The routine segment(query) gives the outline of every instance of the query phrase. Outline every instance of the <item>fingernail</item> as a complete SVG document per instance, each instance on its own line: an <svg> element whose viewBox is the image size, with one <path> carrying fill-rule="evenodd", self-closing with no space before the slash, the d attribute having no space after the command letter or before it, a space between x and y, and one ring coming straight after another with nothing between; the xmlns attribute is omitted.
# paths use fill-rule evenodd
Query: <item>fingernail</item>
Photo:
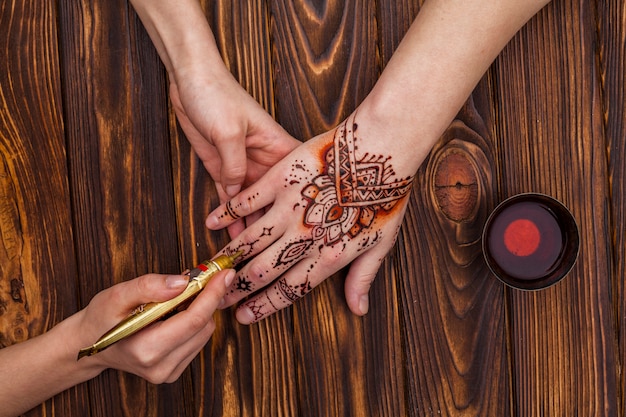
<svg viewBox="0 0 626 417"><path fill-rule="evenodd" d="M188 278L187 276L175 275L171 275L173 276L168 276L166 279L166 287L169 289L180 289L186 287L188 283Z"/></svg>
<svg viewBox="0 0 626 417"><path fill-rule="evenodd" d="M235 184L237 185L229 185L225 187L225 192L231 197L233 197L238 194L241 189L241 185L239 184Z"/></svg>
<svg viewBox="0 0 626 417"><path fill-rule="evenodd" d="M360 310L362 314L366 314L368 312L369 306L369 298L367 294L360 296L359 305L359 310Z"/></svg>
<svg viewBox="0 0 626 417"><path fill-rule="evenodd" d="M236 274L235 271L236 270L229 270L229 271L225 277L224 279L225 285L228 289L232 283Z"/></svg>
<svg viewBox="0 0 626 417"><path fill-rule="evenodd" d="M211 215L209 215L206 220L205 223L205 224L207 228L212 230L213 229L217 226L218 222L217 218L215 216Z"/></svg>
<svg viewBox="0 0 626 417"><path fill-rule="evenodd" d="M244 305L244 306L239 307L236 312L236 317L237 321L241 324L249 324L255 321L255 317L253 313L250 308Z"/></svg>

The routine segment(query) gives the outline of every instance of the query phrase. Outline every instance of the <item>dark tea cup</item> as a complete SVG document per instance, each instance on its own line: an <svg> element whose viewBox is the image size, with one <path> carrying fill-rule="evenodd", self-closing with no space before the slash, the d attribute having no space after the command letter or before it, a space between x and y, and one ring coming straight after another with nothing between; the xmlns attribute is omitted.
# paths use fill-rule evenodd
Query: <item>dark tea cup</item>
<svg viewBox="0 0 626 417"><path fill-rule="evenodd" d="M514 288L526 290L536 290L548 287L558 282L566 276L576 262L579 250L579 234L576 222L570 211L558 200L543 194L526 193L513 196L500 203L489 216L483 229L482 246L484 257L488 266L500 281Z"/></svg>

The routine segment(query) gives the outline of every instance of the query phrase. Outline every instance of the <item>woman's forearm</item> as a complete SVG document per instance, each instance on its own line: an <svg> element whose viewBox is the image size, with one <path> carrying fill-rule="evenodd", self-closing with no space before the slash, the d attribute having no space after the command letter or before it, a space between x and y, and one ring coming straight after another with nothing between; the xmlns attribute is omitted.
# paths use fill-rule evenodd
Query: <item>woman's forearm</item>
<svg viewBox="0 0 626 417"><path fill-rule="evenodd" d="M78 313L42 335L18 344L0 350L0 368L7 377L0 379L0 417L20 415L51 397L77 384L88 380L99 374L105 368L93 359L77 361L76 356L78 349L87 342L76 339L80 333L76 325L82 313Z"/></svg>
<svg viewBox="0 0 626 417"><path fill-rule="evenodd" d="M519 1L515 0L461 0L449 1L431 0L426 2L371 92L359 108L361 122L371 120L370 132L379 130L375 136L393 138L399 148L415 150L404 154L413 159L412 170L416 170L439 137L447 127L498 54L523 25L550 0Z"/></svg>
<svg viewBox="0 0 626 417"><path fill-rule="evenodd" d="M227 71L216 44L215 39L198 0L179 0L175 2L167 0L130 0L153 42L167 70L171 77L184 76L190 71L207 74L213 72L216 76L225 75Z"/></svg>

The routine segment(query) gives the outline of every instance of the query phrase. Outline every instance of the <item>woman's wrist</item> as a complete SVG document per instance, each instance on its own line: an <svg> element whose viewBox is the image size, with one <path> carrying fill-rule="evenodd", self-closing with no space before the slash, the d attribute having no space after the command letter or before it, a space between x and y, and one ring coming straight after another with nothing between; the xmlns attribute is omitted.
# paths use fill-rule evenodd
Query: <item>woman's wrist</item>
<svg viewBox="0 0 626 417"><path fill-rule="evenodd" d="M77 361L77 353L83 340L85 332L80 327L81 318L79 313L63 321L46 333L0 351L0 367L10 378L0 382L0 403L2 407L0 414L17 415L26 411L57 394L73 386L90 379L96 376L106 368L98 359ZM15 392L23 395L16 396Z"/></svg>
<svg viewBox="0 0 626 417"><path fill-rule="evenodd" d="M96 376L108 367L96 357L78 360L78 353L80 349L93 344L98 336L94 336L80 326L83 321L84 310L82 310L60 323L48 332L41 336L46 338L59 349L55 352L55 362L63 369L68 369L73 373L72 380L67 382L71 386L88 380Z"/></svg>
<svg viewBox="0 0 626 417"><path fill-rule="evenodd" d="M447 123L442 122L438 125L430 121L421 120L429 115L433 118L432 109L418 108L414 101L404 100L398 96L394 96L389 89L380 88L381 95L374 89L355 111L360 135L365 144L360 149L380 153L383 149L386 155L393 156L395 169L400 176L413 176L416 172L447 125ZM438 130L436 126L442 126Z"/></svg>
<svg viewBox="0 0 626 417"><path fill-rule="evenodd" d="M175 82L191 74L201 73L212 78L219 78L228 74L210 27L198 0L183 0L176 2L164 0L130 0L149 34L168 72Z"/></svg>

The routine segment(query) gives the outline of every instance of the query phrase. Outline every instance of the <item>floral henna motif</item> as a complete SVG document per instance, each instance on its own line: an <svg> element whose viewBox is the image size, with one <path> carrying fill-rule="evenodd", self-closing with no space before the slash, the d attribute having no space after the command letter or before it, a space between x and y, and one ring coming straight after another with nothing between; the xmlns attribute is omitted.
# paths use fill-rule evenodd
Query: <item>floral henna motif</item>
<svg viewBox="0 0 626 417"><path fill-rule="evenodd" d="M324 154L324 171L302 190L302 196L308 201L303 223L313 229L310 237L288 244L279 256L275 266L292 263L307 255L315 243L321 243L321 247L334 245L345 237L351 239L372 226L379 212L383 211L388 212L395 206L397 202L409 193L412 185L412 177L394 179L395 173L391 166L389 157L366 154L357 158L356 134L357 126L352 115L337 129L332 146ZM368 238L362 241L363 246L371 245L373 241ZM374 241L381 237L378 229Z"/></svg>

